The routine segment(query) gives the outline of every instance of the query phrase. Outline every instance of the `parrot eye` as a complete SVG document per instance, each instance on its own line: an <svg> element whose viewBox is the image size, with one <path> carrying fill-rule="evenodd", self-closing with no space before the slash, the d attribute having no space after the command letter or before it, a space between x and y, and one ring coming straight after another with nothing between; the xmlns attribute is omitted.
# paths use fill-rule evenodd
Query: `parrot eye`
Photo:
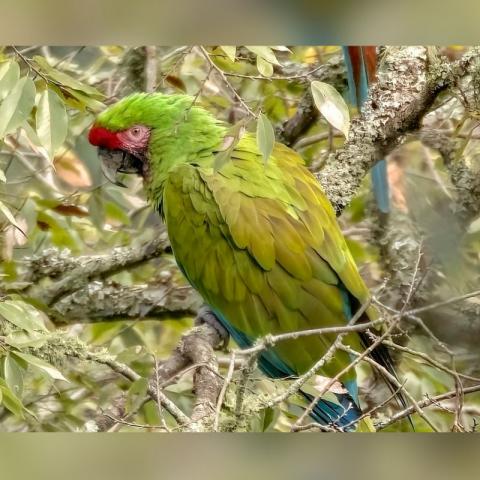
<svg viewBox="0 0 480 480"><path fill-rule="evenodd" d="M145 148L148 142L150 135L150 128L146 126L142 125L134 125L128 129L121 132L118 132L117 136L121 142L123 142L125 146L131 149L140 149Z"/></svg>

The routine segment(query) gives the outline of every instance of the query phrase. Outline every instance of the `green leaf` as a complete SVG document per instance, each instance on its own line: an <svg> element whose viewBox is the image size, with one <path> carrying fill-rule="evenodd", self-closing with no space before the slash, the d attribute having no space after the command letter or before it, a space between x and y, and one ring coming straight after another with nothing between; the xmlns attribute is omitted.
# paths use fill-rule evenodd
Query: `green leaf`
<svg viewBox="0 0 480 480"><path fill-rule="evenodd" d="M18 63L14 61L10 61L4 63L0 65L0 100L4 99L16 84L20 76L20 69Z"/></svg>
<svg viewBox="0 0 480 480"><path fill-rule="evenodd" d="M4 173L3 170L0 170L0 181L4 183L6 183L6 178Z"/></svg>
<svg viewBox="0 0 480 480"><path fill-rule="evenodd" d="M0 303L0 315L4 317L8 321L14 325L27 331L47 331L40 312L32 306L20 300L5 300Z"/></svg>
<svg viewBox="0 0 480 480"><path fill-rule="evenodd" d="M2 378L0 378L0 390L2 394L2 404L11 412L15 415L21 418L24 418L24 407L21 401L10 389Z"/></svg>
<svg viewBox="0 0 480 480"><path fill-rule="evenodd" d="M234 63L236 58L236 47L234 46L220 46L220 49L226 54L230 61Z"/></svg>
<svg viewBox="0 0 480 480"><path fill-rule="evenodd" d="M145 378L142 377L132 383L127 393L126 408L126 412L129 413L136 411L140 407L144 400L147 394L148 382L149 381Z"/></svg>
<svg viewBox="0 0 480 480"><path fill-rule="evenodd" d="M49 336L43 333L35 332L26 332L22 330L9 333L4 339L4 342L9 345L19 349L24 348L30 347L39 348L47 342Z"/></svg>
<svg viewBox="0 0 480 480"><path fill-rule="evenodd" d="M5 380L7 385L14 394L20 398L22 397L23 391L23 383L24 371L17 361L15 359L13 354L7 353L4 362L4 374Z"/></svg>
<svg viewBox="0 0 480 480"><path fill-rule="evenodd" d="M262 154L264 162L267 163L270 156L273 150L274 145L275 141L275 136L273 127L270 121L264 114L260 114L257 121L257 128L256 132L257 144L259 149Z"/></svg>
<svg viewBox="0 0 480 480"><path fill-rule="evenodd" d="M0 200L0 210L3 214L8 220L9 222L17 228L20 229L20 228L17 223L14 216L8 207Z"/></svg>
<svg viewBox="0 0 480 480"><path fill-rule="evenodd" d="M88 108L94 112L98 112L105 108L105 105L93 97L78 90L72 89L68 87L63 87L61 91L66 103L71 106L80 110L84 110Z"/></svg>
<svg viewBox="0 0 480 480"><path fill-rule="evenodd" d="M277 51L284 52L293 53L288 47L284 46L271 46L270 48Z"/></svg>
<svg viewBox="0 0 480 480"><path fill-rule="evenodd" d="M102 100L104 96L100 91L78 80L64 72L57 69L49 65L47 60L43 57L39 56L34 56L33 61L39 69L41 71L52 81L62 87L67 87L71 89L76 90L98 100Z"/></svg>
<svg viewBox="0 0 480 480"><path fill-rule="evenodd" d="M257 63L256 61L257 68L260 74L265 77L271 77L273 73L273 66L270 62L266 61L263 57L257 56Z"/></svg>
<svg viewBox="0 0 480 480"><path fill-rule="evenodd" d="M43 360L39 358L29 354L19 352L15 352L14 354L24 360L30 365L40 370L45 373L50 377L55 380L61 380L69 382L62 374L61 372L51 365Z"/></svg>
<svg viewBox="0 0 480 480"><path fill-rule="evenodd" d="M30 142L36 146L41 147L42 145L36 131L35 130L30 124L28 120L23 122L21 126Z"/></svg>
<svg viewBox="0 0 480 480"><path fill-rule="evenodd" d="M334 87L326 83L318 81L313 81L311 84L312 95L316 106L320 112L328 122L331 125L342 132L347 139L350 125L350 119L348 107L341 95Z"/></svg>
<svg viewBox="0 0 480 480"><path fill-rule="evenodd" d="M30 113L34 105L35 97L35 84L29 77L24 77L19 80L13 89L0 106L0 139L12 132L24 122Z"/></svg>
<svg viewBox="0 0 480 480"><path fill-rule="evenodd" d="M38 137L42 145L47 151L50 159L53 159L54 154L63 143L67 134L68 118L65 106L63 102L57 94L52 90L47 88L41 95L38 103L36 115L36 128Z"/></svg>
<svg viewBox="0 0 480 480"><path fill-rule="evenodd" d="M246 48L256 55L261 57L268 62L272 63L276 65L280 65L272 49L272 48L265 46L246 46Z"/></svg>
<svg viewBox="0 0 480 480"><path fill-rule="evenodd" d="M277 416L276 411L272 408L266 408L263 413L263 420L262 431L265 432L268 428L273 423Z"/></svg>
<svg viewBox="0 0 480 480"><path fill-rule="evenodd" d="M130 218L124 209L120 207L117 203L108 201L104 203L105 211L105 215L110 218L118 221L125 225L130 225L131 221Z"/></svg>

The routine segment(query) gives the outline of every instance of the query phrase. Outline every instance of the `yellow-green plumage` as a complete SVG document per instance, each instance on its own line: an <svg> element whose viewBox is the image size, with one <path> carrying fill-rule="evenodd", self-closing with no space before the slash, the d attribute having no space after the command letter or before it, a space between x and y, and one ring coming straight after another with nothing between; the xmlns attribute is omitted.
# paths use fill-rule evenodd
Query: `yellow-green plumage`
<svg viewBox="0 0 480 480"><path fill-rule="evenodd" d="M229 150L230 158L219 169L215 169L217 155L223 151L228 130L203 109L193 106L191 97L137 94L120 101L99 116L97 124L112 131L118 131L140 123L152 129L146 157L149 165L144 170L145 184L150 200L163 214L176 260L189 281L200 293L241 347L249 346L259 337L308 329L345 325L358 307L368 299L369 293L359 274L336 220L333 209L313 176L297 153L283 145L276 143L268 161L264 162L253 134L243 134ZM317 362L337 338L332 336L307 336L279 343L270 351L260 356L260 367L271 377L297 376L307 371ZM338 411L327 402L319 406L319 421L345 425L358 416L358 408L343 421L337 419ZM333 360L325 364L321 373L331 378L352 362L344 351L337 351ZM356 399L355 371L351 369L341 380L349 390L348 399ZM352 332L344 340L357 350L362 348L360 337ZM376 313L370 308L366 313L372 318Z"/></svg>
<svg viewBox="0 0 480 480"><path fill-rule="evenodd" d="M172 170L166 182L163 196L164 214L175 257L191 282L214 309L221 312L234 327L253 339L262 336L347 323L344 295L339 287L340 280L361 305L368 297L369 293L358 273L354 262L339 228L332 208L315 179L305 167L300 156L283 145L276 144L270 159L264 163L253 136L246 133L232 151L231 160L216 172L212 165L199 167L183 163ZM281 358L298 374L304 373L324 354L335 337L312 336L279 343L275 348ZM351 362L347 354L340 352L324 369L324 375L332 376ZM358 337L352 335L348 340L353 347L360 348Z"/></svg>

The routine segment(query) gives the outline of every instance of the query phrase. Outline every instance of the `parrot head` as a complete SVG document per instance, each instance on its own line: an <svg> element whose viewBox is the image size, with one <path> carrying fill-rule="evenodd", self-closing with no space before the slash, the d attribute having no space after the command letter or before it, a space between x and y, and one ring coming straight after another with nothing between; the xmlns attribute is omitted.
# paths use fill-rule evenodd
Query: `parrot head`
<svg viewBox="0 0 480 480"><path fill-rule="evenodd" d="M117 185L125 186L117 180L117 173L135 173L141 175L151 183L158 179L164 178L169 169L181 162L194 161L198 152L204 152L215 147L224 130L215 119L203 108L194 106L192 97L185 95L167 95L159 93L135 93L110 106L98 116L89 132L88 138L90 143L98 148L98 152L102 162L102 169L108 180Z"/></svg>
<svg viewBox="0 0 480 480"><path fill-rule="evenodd" d="M124 187L125 185L116 179L117 173L134 173L143 174L146 157L148 143L150 135L150 129L144 125L134 125L124 130L116 132L107 129L98 125L94 125L89 132L89 142L93 145L98 147L98 154L102 161L102 169L106 178L116 185Z"/></svg>
<svg viewBox="0 0 480 480"><path fill-rule="evenodd" d="M91 144L98 147L98 153L102 163L102 169L106 178L116 185L125 186L116 178L118 173L132 173L143 174L147 159L149 142L153 125L146 125L146 119L141 114L145 107L144 96L140 95L134 95L126 98L110 107L99 115L89 132L88 139Z"/></svg>

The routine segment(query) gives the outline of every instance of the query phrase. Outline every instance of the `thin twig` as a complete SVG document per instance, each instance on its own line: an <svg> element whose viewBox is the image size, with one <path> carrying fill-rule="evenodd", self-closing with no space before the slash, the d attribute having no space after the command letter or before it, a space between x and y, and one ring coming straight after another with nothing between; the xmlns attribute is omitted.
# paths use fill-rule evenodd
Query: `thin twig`
<svg viewBox="0 0 480 480"><path fill-rule="evenodd" d="M223 70L218 67L213 61L210 57L209 53L203 46L199 46L198 48L207 61L218 73L235 98L240 104L247 113L255 119L259 116L251 110L242 98L228 80Z"/></svg>
<svg viewBox="0 0 480 480"><path fill-rule="evenodd" d="M302 337L317 335L344 334L364 331L370 328L377 327L385 321L382 319L376 320L356 325L341 326L335 327L328 327L316 329L303 330L275 335L269 335L259 340L255 346L247 349L239 349L234 352L240 355L250 355L270 348L279 342L290 340L295 340Z"/></svg>
<svg viewBox="0 0 480 480"><path fill-rule="evenodd" d="M453 297L449 299L430 304L425 306L416 308L405 312L404 315L417 315L420 313L455 303L465 300L469 298L480 296L480 290L478 290L462 295Z"/></svg>
<svg viewBox="0 0 480 480"><path fill-rule="evenodd" d="M145 46L145 91L149 93L154 92L157 82L157 48L154 46Z"/></svg>
<svg viewBox="0 0 480 480"><path fill-rule="evenodd" d="M112 359L102 357L91 352L86 354L85 358L94 362L106 365L114 371L120 374L132 382L139 380L141 376L128 366ZM155 402L159 399L162 404L165 408L175 419L179 424L184 425L190 423L191 420L161 391L157 391L151 384L147 388L147 392L149 395Z"/></svg>
<svg viewBox="0 0 480 480"><path fill-rule="evenodd" d="M295 423L298 427L305 420L306 416L312 412L314 407L326 392L347 373L357 365L360 361L368 356L390 333L396 326L396 322L392 322L382 335L376 339L373 343L343 369L318 390L318 392L309 405ZM337 339L336 345L336 349L343 349L342 339L340 335ZM338 341L339 337L341 341Z"/></svg>
<svg viewBox="0 0 480 480"><path fill-rule="evenodd" d="M215 411L215 415L213 427L213 431L218 431L219 422L221 410L227 389L233 377L234 370L235 366L235 353L232 351L229 367L218 398Z"/></svg>
<svg viewBox="0 0 480 480"><path fill-rule="evenodd" d="M422 410L421 406L409 392L405 387L404 389L402 385L395 376L390 373L387 369L371 358L364 355L364 352L360 353L356 351L350 347L343 345L339 348L356 357L356 360L362 357L363 360L373 366L383 374L392 384L401 389L404 394L412 404L412 412L418 413L421 418L428 424L433 431L438 432L438 430L435 426ZM381 336L376 340L383 340Z"/></svg>
<svg viewBox="0 0 480 480"><path fill-rule="evenodd" d="M415 406L413 405L397 413L384 422L382 422L376 425L377 430L381 430L402 419L410 415L415 412ZM456 397L458 393L456 389L433 397L430 397L425 400L418 402L418 408L425 408L437 402L444 400L451 399ZM480 392L480 384L474 386L466 387L462 390L464 395L471 393Z"/></svg>
<svg viewBox="0 0 480 480"><path fill-rule="evenodd" d="M160 398L158 394L161 390L159 377L158 372L158 360L155 354L154 356L155 372L156 387L157 399L156 404L157 402L157 407L160 420L162 426L166 431L170 431L167 425L163 414L162 403Z"/></svg>

